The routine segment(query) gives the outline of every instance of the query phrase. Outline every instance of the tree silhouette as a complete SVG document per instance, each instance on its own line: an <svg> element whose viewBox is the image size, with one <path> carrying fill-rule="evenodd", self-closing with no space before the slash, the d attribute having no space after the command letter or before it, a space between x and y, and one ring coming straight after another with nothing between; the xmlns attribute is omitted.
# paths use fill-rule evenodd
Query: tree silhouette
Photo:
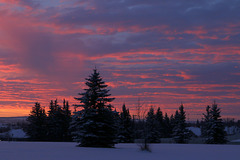
<svg viewBox="0 0 240 160"><path fill-rule="evenodd" d="M122 111L119 116L119 123L118 136L119 142L125 143L129 143L133 142L133 129L131 116L129 112L129 109L126 108L125 104L123 104L122 109Z"/></svg>
<svg viewBox="0 0 240 160"><path fill-rule="evenodd" d="M180 108L179 106L179 111L176 111L176 113L174 119L175 125L174 123L173 134L173 139L174 139L176 143L187 143L190 138L189 135L190 135L189 131L186 127L186 114L184 110L183 104L181 104Z"/></svg>
<svg viewBox="0 0 240 160"><path fill-rule="evenodd" d="M203 131L203 137L205 137L205 143L210 144L223 144L227 142L225 128L220 114L221 112L217 105L215 101L213 102L211 109L209 106L206 108L207 114L204 114L204 119L202 131Z"/></svg>
<svg viewBox="0 0 240 160"><path fill-rule="evenodd" d="M83 93L78 94L82 96L79 98L74 98L79 101L80 101L80 105L75 106L83 108L83 109L74 113L72 125L74 138L74 140L78 142L79 146L90 147L113 147L116 142L116 134L115 117L114 119L115 114L112 110L112 106L106 103L112 102L115 98L109 98L110 94L106 84L102 79L97 69L94 69L92 74L87 78L85 83L87 87Z"/></svg>
<svg viewBox="0 0 240 160"><path fill-rule="evenodd" d="M32 140L41 141L46 140L47 134L47 116L45 112L45 109L40 106L40 103L36 102L34 107L32 107L32 110L27 120L29 123L26 129L27 134L29 135Z"/></svg>

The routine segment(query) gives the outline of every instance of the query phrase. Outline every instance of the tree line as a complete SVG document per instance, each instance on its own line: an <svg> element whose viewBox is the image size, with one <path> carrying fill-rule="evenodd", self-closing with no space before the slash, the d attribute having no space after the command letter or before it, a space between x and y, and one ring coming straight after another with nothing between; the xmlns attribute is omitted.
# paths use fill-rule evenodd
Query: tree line
<svg viewBox="0 0 240 160"><path fill-rule="evenodd" d="M188 143L194 133L187 129L186 116L183 104L181 104L178 110L176 110L175 114L170 116L166 113L164 115L160 108L155 111L153 107L151 107L143 119L137 118L131 115L128 109L124 103L119 114L110 103L114 100L109 92L110 91L97 70L98 69L94 69L92 74L86 79L86 88L83 93L79 93L80 97L75 97L75 99L81 103L75 104L76 110L71 114L68 102L64 100L62 106L59 105L57 100L50 102L48 113L45 113L45 109L39 105L41 103L36 103L31 112L27 120L29 124L26 131L32 140L43 141L74 141L78 142L79 146L89 147L112 147L117 143L131 143L138 139L142 139L149 143L160 143L162 138L172 138L177 143ZM227 142L226 137L226 133L224 130L224 125L220 115L220 110L215 102L211 106L207 106L201 126L202 134L205 140L205 143L212 144L222 144Z"/></svg>
<svg viewBox="0 0 240 160"><path fill-rule="evenodd" d="M42 141L71 141L72 139L71 133L69 129L71 120L72 119L71 112L69 109L69 105L67 101L63 100L63 106L59 105L57 100L53 101L54 100L51 100L49 105L49 109L48 113L46 113L44 108L37 102L33 108L28 118L27 117L28 125L26 128L26 132L30 137L31 140Z"/></svg>

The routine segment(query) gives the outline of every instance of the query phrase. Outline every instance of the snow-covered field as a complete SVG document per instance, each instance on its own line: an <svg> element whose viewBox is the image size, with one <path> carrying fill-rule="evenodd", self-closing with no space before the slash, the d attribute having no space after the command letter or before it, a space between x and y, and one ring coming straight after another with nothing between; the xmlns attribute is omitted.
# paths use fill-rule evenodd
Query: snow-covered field
<svg viewBox="0 0 240 160"><path fill-rule="evenodd" d="M3 160L78 160L76 159L83 160L240 160L239 150L240 152L240 145L224 145L186 144L154 144L150 145L152 152L140 151L136 144L117 144L115 148L89 148L75 147L77 143L53 142L5 142L1 141L0 144L0 159Z"/></svg>

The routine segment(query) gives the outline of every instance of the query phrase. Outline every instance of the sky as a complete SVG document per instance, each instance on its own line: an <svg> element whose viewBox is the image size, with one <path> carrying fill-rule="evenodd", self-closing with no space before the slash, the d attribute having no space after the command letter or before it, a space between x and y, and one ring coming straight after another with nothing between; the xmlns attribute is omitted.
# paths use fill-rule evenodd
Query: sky
<svg viewBox="0 0 240 160"><path fill-rule="evenodd" d="M240 0L173 0L169 1L161 0L85 0L0 0L0 116L28 116L35 102L40 102L42 106L48 108L50 100L57 98L60 103L64 98L72 104L76 103L74 99L85 87L85 80L96 66L109 88L111 95L117 99L112 104L119 111L124 102L129 109L131 113L135 114L138 103L142 106L142 110L147 110L151 105L155 108L160 107L164 113L173 114L183 102L188 119L201 119L207 105L211 105L215 99L222 112L223 117L240 119Z"/></svg>

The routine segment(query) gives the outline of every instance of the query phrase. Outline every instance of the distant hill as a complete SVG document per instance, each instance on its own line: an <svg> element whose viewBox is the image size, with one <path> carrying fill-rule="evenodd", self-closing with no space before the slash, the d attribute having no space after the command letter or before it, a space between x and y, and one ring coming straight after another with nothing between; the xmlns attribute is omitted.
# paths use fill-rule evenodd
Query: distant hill
<svg viewBox="0 0 240 160"><path fill-rule="evenodd" d="M0 117L0 123L12 123L22 121L26 121L27 117L28 116L24 116L20 117Z"/></svg>

